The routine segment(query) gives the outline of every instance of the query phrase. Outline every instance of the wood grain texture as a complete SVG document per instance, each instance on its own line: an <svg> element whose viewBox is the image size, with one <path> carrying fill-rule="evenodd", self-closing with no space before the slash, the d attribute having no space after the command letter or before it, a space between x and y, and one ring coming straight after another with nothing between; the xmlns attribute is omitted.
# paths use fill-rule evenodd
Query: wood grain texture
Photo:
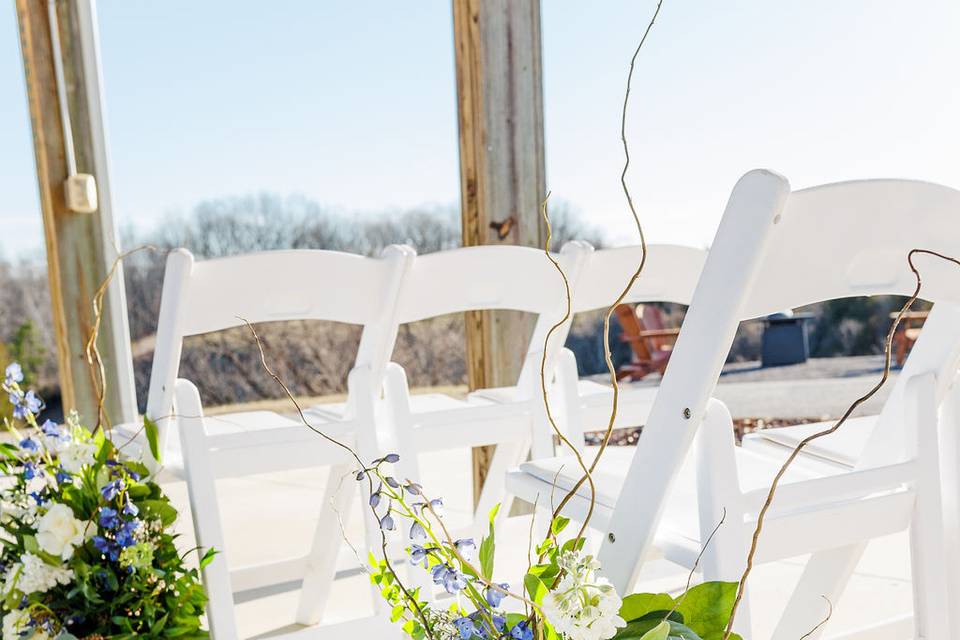
<svg viewBox="0 0 960 640"><path fill-rule="evenodd" d="M463 246L487 244L513 244L541 247L547 233L538 211L545 194L540 19L539 0L453 0L453 9L460 153ZM533 319L515 312L467 313L466 332L469 385L471 389L515 385L533 328ZM491 447L474 450L474 496L478 496L492 452Z"/></svg>
<svg viewBox="0 0 960 640"><path fill-rule="evenodd" d="M88 420L96 420L97 396L92 376L84 356L85 342L91 331L93 320L92 297L107 273L117 253L112 221L102 209L92 214L77 214L66 207L63 187L67 171L46 3L42 0L16 0L22 54L32 129L41 207L44 225L48 273L63 406L67 409L75 408ZM60 2L58 6L58 20L78 171L96 176L99 184L104 168L96 166L93 137L91 133L91 108L82 56L79 33L79 2ZM116 421L133 419L136 409L132 386L132 364L129 358L129 337L125 320L118 325L115 319L126 315L121 276L106 297L99 346L109 382L105 405L107 413Z"/></svg>

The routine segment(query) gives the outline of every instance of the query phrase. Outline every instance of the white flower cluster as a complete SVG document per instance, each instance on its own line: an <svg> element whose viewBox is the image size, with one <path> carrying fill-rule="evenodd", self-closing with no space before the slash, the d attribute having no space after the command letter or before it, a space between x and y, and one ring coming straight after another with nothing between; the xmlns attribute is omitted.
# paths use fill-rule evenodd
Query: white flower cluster
<svg viewBox="0 0 960 640"><path fill-rule="evenodd" d="M19 562L15 563L8 568L5 576L3 588L4 594L8 595L11 591L16 590L26 595L37 592L45 592L58 585L67 585L74 579L74 571L63 566L55 566L48 564L36 555L28 552L22 555Z"/></svg>
<svg viewBox="0 0 960 640"><path fill-rule="evenodd" d="M3 640L23 640L23 638L28 637L32 640L49 640L49 635L40 628L34 627L30 625L31 620L29 611L25 609L11 611L3 617L2 626L2 636Z"/></svg>
<svg viewBox="0 0 960 640"><path fill-rule="evenodd" d="M560 635L568 640L606 640L616 634L617 629L627 624L619 615L622 601L610 582L596 573L601 565L591 556L568 551L562 553L558 563L563 572L561 579L556 588L545 596L542 606L543 615Z"/></svg>

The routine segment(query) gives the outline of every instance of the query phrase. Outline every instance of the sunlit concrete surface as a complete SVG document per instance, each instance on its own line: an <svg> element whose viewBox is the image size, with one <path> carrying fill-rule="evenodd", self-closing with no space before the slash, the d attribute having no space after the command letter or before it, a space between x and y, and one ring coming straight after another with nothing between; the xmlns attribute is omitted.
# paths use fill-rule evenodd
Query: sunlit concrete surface
<svg viewBox="0 0 960 640"><path fill-rule="evenodd" d="M233 567L303 555L307 549L325 481L326 468L220 481L219 485L228 559ZM889 617L912 610L909 574L909 558L906 535L898 535L873 542L842 599L835 604L830 633L862 626L879 616ZM448 524L461 531L469 526L471 498L471 456L467 449L423 456L424 489L446 499ZM242 637L257 637L292 628L299 594L296 583L272 590L238 594L237 615ZM757 567L752 580L753 615L756 622L757 638L768 638L803 566L803 557ZM369 615L372 611L368 579L347 544L343 544L339 560L339 576L326 611L326 620L336 622ZM497 579L517 582L526 563L531 516L512 517L504 527L497 545ZM636 590L678 591L688 578L681 568L658 559L647 564ZM179 482L165 485L183 515L178 526L184 534L183 549L193 545L185 483ZM345 534L359 548L363 542L358 503L345 518Z"/></svg>

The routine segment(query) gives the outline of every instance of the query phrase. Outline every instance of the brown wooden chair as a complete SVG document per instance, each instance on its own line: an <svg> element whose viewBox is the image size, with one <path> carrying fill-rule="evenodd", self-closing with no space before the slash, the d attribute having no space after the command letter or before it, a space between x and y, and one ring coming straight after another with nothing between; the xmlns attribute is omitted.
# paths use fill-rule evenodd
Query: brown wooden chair
<svg viewBox="0 0 960 640"><path fill-rule="evenodd" d="M621 304L616 307L615 313L623 331L620 339L631 346L632 356L631 361L618 367L617 372L617 379L639 380L654 372L663 373L666 367L679 332L679 328L668 328L664 326L663 316L659 308L651 305L637 305Z"/></svg>
<svg viewBox="0 0 960 640"><path fill-rule="evenodd" d="M893 347L897 365L902 367L909 351L918 338L924 323L929 315L929 311L913 311L905 313L893 337ZM897 317L897 313L891 313L890 316L893 320Z"/></svg>

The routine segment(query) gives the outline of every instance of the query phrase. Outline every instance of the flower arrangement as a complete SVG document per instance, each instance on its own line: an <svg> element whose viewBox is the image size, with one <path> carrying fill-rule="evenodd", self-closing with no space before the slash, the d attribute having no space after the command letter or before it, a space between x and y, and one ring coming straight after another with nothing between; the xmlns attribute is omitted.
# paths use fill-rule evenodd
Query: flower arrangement
<svg viewBox="0 0 960 640"><path fill-rule="evenodd" d="M75 411L62 425L48 420L39 425L37 418L44 403L32 390L22 391L23 371L17 363L7 366L2 388L8 395L13 419L3 419L14 441L0 444L0 522L2 598L0 602L3 640L148 637L159 638L201 638L209 635L199 627L206 599L196 568L188 568L169 529L178 515L142 463L119 459L118 450L101 429L93 433L81 424ZM212 549L199 560L202 567L213 558Z"/></svg>
<svg viewBox="0 0 960 640"><path fill-rule="evenodd" d="M392 608L392 621L402 624L405 632L415 640L709 640L722 637L733 607L737 583L708 582L693 586L677 597L666 594L638 593L621 598L609 581L602 577L598 561L584 551L585 538L579 535L562 540L562 535L570 521L562 516L553 517L548 535L535 550L538 559L524 575L522 591L512 591L509 584L494 580L495 522L498 506L490 513L488 534L477 544L473 538L453 539L443 520L443 499L427 497L422 486L412 481L400 482L387 471L400 458L396 453L378 459L357 473L357 481L367 481L370 489L369 506L378 519L386 548L387 536L401 528L406 535L409 564L428 574L430 583L450 596L449 601L429 602L419 590L406 587L385 553L382 559L370 554L371 580Z"/></svg>

